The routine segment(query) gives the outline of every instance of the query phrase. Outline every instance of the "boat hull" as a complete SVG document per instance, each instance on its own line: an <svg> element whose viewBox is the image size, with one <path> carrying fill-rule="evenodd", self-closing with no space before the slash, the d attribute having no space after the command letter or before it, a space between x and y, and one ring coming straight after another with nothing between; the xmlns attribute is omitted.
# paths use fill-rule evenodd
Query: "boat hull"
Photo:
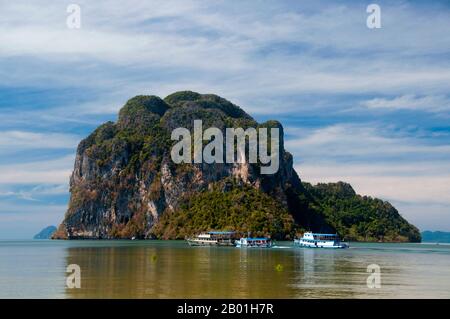
<svg viewBox="0 0 450 319"><path fill-rule="evenodd" d="M238 248L269 248L273 247L273 245L272 241L261 242L245 241L240 240L236 240L235 242L235 246Z"/></svg>
<svg viewBox="0 0 450 319"><path fill-rule="evenodd" d="M316 248L337 249L344 249L349 247L348 245L344 243L340 243L323 241L318 241L313 243L309 242L306 242L302 240L294 240L294 245L298 247L311 248Z"/></svg>
<svg viewBox="0 0 450 319"><path fill-rule="evenodd" d="M189 239L187 239L188 244L191 246L234 246L234 244L231 240L229 241L209 240Z"/></svg>
<svg viewBox="0 0 450 319"><path fill-rule="evenodd" d="M273 246L271 245L264 245L254 246L244 245L236 244L236 247L239 248L270 248Z"/></svg>

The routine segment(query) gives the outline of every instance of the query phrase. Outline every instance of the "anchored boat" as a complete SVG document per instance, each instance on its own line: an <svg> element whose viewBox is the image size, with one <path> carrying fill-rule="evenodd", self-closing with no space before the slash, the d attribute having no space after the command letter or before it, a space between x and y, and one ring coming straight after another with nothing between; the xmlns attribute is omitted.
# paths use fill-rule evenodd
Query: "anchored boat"
<svg viewBox="0 0 450 319"><path fill-rule="evenodd" d="M248 237L246 238L239 238L241 239L235 241L236 247L241 248L269 248L273 245L272 241L268 238L263 237L259 238L252 238Z"/></svg>
<svg viewBox="0 0 450 319"><path fill-rule="evenodd" d="M211 232L202 233L191 238L187 239L188 244L192 246L234 246L233 235L234 237L235 232L229 231L209 231Z"/></svg>
<svg viewBox="0 0 450 319"><path fill-rule="evenodd" d="M336 234L323 234L319 233L305 232L302 237L298 239L294 239L294 244L295 246L315 248L348 248L349 246L345 243L341 242L339 236Z"/></svg>

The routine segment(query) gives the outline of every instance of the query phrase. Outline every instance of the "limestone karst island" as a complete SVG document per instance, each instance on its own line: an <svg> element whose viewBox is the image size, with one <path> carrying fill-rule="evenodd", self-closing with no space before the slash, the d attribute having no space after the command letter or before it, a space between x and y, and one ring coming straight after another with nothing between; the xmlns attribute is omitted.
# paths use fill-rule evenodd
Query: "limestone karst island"
<svg viewBox="0 0 450 319"><path fill-rule="evenodd" d="M74 168L70 181L70 201L63 221L54 235L53 239L182 239L193 234L209 230L229 230L280 239L293 239L296 234L308 230L320 232L335 232L348 241L373 241L418 242L422 239L417 228L406 221L390 203L382 200L356 194L351 185L343 182L313 185L302 181L293 167L293 157L284 147L282 125L276 121L258 123L240 107L216 95L185 91L174 93L163 99L156 96L137 96L129 100L120 111L117 122L106 122L78 144ZM171 132L178 127L193 129L194 120L202 120L204 127L216 127L222 130L229 127L280 128L279 169L275 174L265 175L260 173L260 163L189 163L175 164L170 157L171 146L176 142L171 139Z"/></svg>

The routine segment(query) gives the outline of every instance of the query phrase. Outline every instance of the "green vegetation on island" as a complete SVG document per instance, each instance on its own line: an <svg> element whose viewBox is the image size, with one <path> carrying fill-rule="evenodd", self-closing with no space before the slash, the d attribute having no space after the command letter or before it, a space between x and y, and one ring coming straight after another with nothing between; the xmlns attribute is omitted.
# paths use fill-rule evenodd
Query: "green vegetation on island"
<svg viewBox="0 0 450 319"><path fill-rule="evenodd" d="M261 191L246 185L239 185L232 181L216 183L211 189L194 195L189 198L181 205L179 210L162 215L160 220L154 229L154 235L159 238L168 239L183 238L196 233L200 230L232 230L243 235L250 233L254 236L263 236L270 234L272 238L281 239L293 238L294 232L294 221L292 216L285 207L273 198Z"/></svg>
<svg viewBox="0 0 450 319"><path fill-rule="evenodd" d="M390 203L376 198L356 194L350 184L340 182L326 184L320 183L314 186L304 183L306 189L312 196L314 200L311 204L313 208L320 211L325 214L327 222L334 227L339 235L345 239L351 241L376 241L399 242L420 242L421 237L418 229L406 221Z"/></svg>

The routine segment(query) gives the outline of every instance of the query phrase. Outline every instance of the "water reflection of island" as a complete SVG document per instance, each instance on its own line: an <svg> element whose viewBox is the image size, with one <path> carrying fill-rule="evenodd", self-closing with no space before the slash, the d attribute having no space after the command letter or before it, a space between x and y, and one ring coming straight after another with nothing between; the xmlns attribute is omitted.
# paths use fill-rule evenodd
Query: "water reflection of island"
<svg viewBox="0 0 450 319"><path fill-rule="evenodd" d="M181 242L138 243L118 242L113 244L103 245L68 247L66 259L67 264L79 264L82 270L82 289L66 289L67 297L74 298L248 298L289 298L352 297L355 290L365 288L366 269L356 267L351 255L344 252L307 249L247 249L207 247L190 247Z"/></svg>

